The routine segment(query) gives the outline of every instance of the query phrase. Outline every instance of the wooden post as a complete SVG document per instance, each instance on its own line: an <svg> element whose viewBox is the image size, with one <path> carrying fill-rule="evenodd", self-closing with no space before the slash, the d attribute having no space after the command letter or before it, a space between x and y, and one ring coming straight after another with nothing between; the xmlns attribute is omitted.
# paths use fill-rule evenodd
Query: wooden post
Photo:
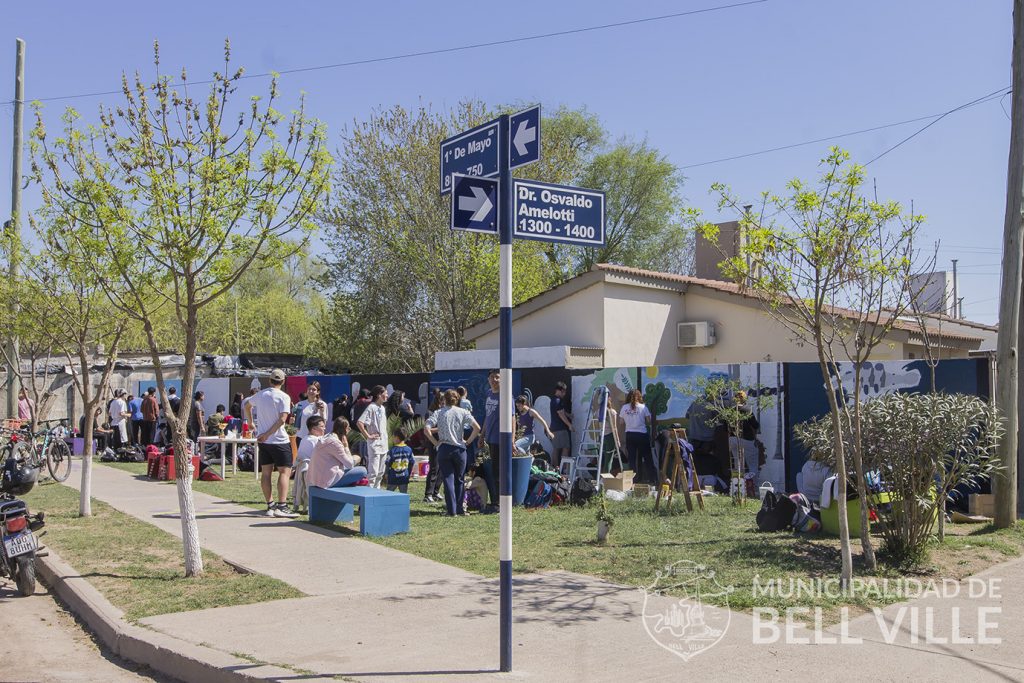
<svg viewBox="0 0 1024 683"><path fill-rule="evenodd" d="M999 456L1003 469L995 478L995 524L999 529L1013 525L1017 518L1017 471L1018 449L1018 353L1022 276L1021 210L1024 187L1024 0L1014 0L1013 23L1011 126L1004 234L997 359L996 404L1006 422L1007 431L999 447Z"/></svg>
<svg viewBox="0 0 1024 683"><path fill-rule="evenodd" d="M16 283L19 275L19 253L21 241L21 217L23 129L25 41L19 38L16 42L16 60L13 132L12 177L12 204L8 238L11 249L8 275L10 284ZM16 334L12 334L8 342L7 391L6 413L8 418L16 418L20 385L17 374L20 369L19 342ZM14 301L11 306L17 313L18 302Z"/></svg>

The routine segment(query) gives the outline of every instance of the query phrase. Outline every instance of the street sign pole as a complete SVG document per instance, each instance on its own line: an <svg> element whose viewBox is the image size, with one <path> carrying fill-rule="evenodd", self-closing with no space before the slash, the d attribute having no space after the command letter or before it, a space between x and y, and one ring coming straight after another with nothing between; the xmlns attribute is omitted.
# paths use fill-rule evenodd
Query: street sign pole
<svg viewBox="0 0 1024 683"><path fill-rule="evenodd" d="M500 671L509 673L512 669L512 508L511 473L513 408L512 396L512 230L514 217L512 213L512 184L509 147L510 133L510 115L501 115L499 126L499 242L500 246L499 299L500 308L499 355L500 388L499 407L499 450L500 552L499 556L500 588L499 614L500 622Z"/></svg>

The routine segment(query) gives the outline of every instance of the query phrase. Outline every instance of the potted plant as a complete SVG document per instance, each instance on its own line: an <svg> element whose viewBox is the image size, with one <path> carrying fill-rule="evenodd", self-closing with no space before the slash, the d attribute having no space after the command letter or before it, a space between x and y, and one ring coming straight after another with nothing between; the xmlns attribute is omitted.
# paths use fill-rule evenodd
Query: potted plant
<svg viewBox="0 0 1024 683"><path fill-rule="evenodd" d="M614 523L614 519L607 507L607 500L604 496L600 494L600 501L596 517L597 523L597 539L599 543L605 543L610 530Z"/></svg>

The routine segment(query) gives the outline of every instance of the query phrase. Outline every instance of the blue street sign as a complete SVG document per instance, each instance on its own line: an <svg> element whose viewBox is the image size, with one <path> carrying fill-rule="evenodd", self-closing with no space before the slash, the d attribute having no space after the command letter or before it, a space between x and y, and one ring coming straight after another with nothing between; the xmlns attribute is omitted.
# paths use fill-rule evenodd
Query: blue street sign
<svg viewBox="0 0 1024 683"><path fill-rule="evenodd" d="M541 109L539 104L530 108L511 115L510 120L510 129L509 152L510 168L514 169L540 160L540 146Z"/></svg>
<svg viewBox="0 0 1024 683"><path fill-rule="evenodd" d="M498 180L470 176L459 174L452 174L453 190L451 200L451 229L497 234L498 196Z"/></svg>
<svg viewBox="0 0 1024 683"><path fill-rule="evenodd" d="M513 179L514 214L513 237L590 246L603 246L605 242L605 196L603 192L560 185L517 179Z"/></svg>
<svg viewBox="0 0 1024 683"><path fill-rule="evenodd" d="M445 140L440 145L440 194L446 194L452 189L452 173L482 177L492 177L498 175L498 136L499 120L494 120Z"/></svg>

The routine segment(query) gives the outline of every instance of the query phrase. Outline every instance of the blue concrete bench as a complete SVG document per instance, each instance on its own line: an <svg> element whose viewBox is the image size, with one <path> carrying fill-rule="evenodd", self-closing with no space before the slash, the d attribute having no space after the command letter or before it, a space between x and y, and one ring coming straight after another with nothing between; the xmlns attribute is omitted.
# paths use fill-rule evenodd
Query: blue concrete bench
<svg viewBox="0 0 1024 683"><path fill-rule="evenodd" d="M309 490L309 521L323 523L348 522L353 520L355 506L360 506L360 534L372 536L385 536L409 531L410 499L408 494L360 486L326 489L310 485Z"/></svg>

